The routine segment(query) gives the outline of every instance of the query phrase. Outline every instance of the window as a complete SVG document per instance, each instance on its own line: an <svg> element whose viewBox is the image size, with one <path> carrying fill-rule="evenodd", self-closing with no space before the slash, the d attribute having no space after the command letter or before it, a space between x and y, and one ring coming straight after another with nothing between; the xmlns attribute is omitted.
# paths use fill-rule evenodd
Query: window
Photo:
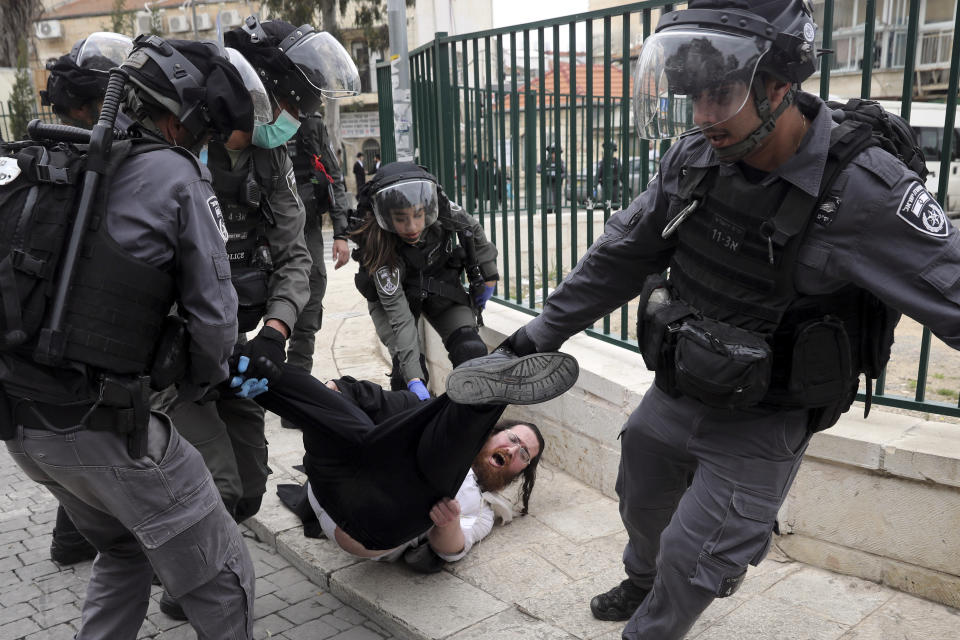
<svg viewBox="0 0 960 640"><path fill-rule="evenodd" d="M362 93L368 93L373 91L372 86L370 61L369 60L369 51L365 41L353 41L351 44L351 53L355 61L360 79Z"/></svg>
<svg viewBox="0 0 960 640"><path fill-rule="evenodd" d="M926 10L923 19L924 24L931 24L941 22L952 22L954 19L954 13L956 9L956 0L927 0L926 5Z"/></svg>

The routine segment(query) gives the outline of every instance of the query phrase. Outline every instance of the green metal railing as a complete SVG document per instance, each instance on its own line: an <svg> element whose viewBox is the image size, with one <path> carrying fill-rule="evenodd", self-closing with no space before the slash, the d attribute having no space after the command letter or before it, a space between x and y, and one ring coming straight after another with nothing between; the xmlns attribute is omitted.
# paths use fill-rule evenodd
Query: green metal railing
<svg viewBox="0 0 960 640"><path fill-rule="evenodd" d="M415 148L418 161L436 174L448 195L477 217L500 252L500 281L495 298L501 303L533 315L598 236L611 213L625 206L645 188L668 144L639 140L633 129L630 100L632 72L643 40L651 34L661 13L676 8L672 2L648 1L532 23L455 36L437 32L435 39L409 53ZM917 49L925 36L936 35L939 56L947 41L952 48L946 91L940 90L945 130L954 130L960 49L960 37L944 40L949 26L925 23L920 0L880 5L884 13L878 17L876 0L860 0L866 11L852 16L852 3L814 2L821 30L817 44L826 50L842 46L847 58L860 61L857 71L834 70L831 53L822 57L821 70L805 86L831 99L831 80L849 94L858 92L850 77L859 75L859 96L869 98L877 77L889 86L891 74L896 75L902 115L907 119L922 73L947 74L946 63L918 62ZM930 361L945 345L933 346L929 330L918 328L919 345L910 362L914 377L895 385L887 374L878 381L875 403L960 417L958 367L939 366ZM590 336L636 351L632 300L587 330ZM940 202L946 202L951 166L953 136L943 135L936 192ZM377 66L382 128L391 114L389 64ZM934 378L950 389L936 389L939 399L927 399ZM960 12L955 12L952 35L960 33ZM553 162L547 149L559 150ZM615 154L604 142L617 144Z"/></svg>
<svg viewBox="0 0 960 640"><path fill-rule="evenodd" d="M11 124L11 114L7 105L0 103L0 138L10 141L14 137ZM47 123L58 123L59 120L49 107L37 104L32 107L31 119L38 118Z"/></svg>

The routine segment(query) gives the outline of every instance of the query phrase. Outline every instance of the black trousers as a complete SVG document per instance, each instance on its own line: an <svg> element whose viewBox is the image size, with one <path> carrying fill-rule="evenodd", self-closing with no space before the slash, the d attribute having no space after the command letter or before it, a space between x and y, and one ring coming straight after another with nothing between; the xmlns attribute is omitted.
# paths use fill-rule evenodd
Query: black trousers
<svg viewBox="0 0 960 640"><path fill-rule="evenodd" d="M427 531L432 524L428 511L442 497L455 497L474 459L505 409L505 405L473 406L456 404L443 395L421 403L411 391L386 391L374 383L344 378L336 381L342 393L334 392L304 371L285 364L283 375L271 390L255 398L266 409L299 426L303 430L304 464L314 495L338 526L368 549L390 549Z"/></svg>

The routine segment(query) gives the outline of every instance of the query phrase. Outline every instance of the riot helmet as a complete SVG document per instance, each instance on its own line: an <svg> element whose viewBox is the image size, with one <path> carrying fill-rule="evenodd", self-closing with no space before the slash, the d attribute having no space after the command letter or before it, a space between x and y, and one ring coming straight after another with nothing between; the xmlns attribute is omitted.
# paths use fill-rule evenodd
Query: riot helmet
<svg viewBox="0 0 960 640"><path fill-rule="evenodd" d="M379 226L384 230L399 235L409 242L418 239L423 230L435 223L438 219L442 192L439 188L435 177L423 168L413 163L405 162L395 162L381 166L374 179L364 185L361 191L360 208L370 208Z"/></svg>
<svg viewBox="0 0 960 640"><path fill-rule="evenodd" d="M269 123L273 118L269 95L255 70L239 51L227 46L224 50L227 58L237 70L251 98L253 105L254 127L259 123Z"/></svg>
<svg viewBox="0 0 960 640"><path fill-rule="evenodd" d="M313 113L320 110L323 97L334 98L356 95L360 90L359 76L356 66L342 45L327 32L318 32L306 24L296 27L282 20L259 21L255 16L249 16L241 27L229 31L224 37L226 45L237 49L256 69L268 91L276 98L280 99L304 113Z"/></svg>
<svg viewBox="0 0 960 640"><path fill-rule="evenodd" d="M89 119L95 119L109 80L109 70L119 66L131 51L133 44L130 38L120 34L105 32L97 32L76 43L69 53L48 62L46 66L49 73L46 90L40 92L41 104L51 106L54 112L66 122L73 123L75 119L70 116L71 111L85 108L91 104ZM91 127L92 123L76 122Z"/></svg>
<svg viewBox="0 0 960 640"><path fill-rule="evenodd" d="M147 104L164 109L175 115L196 142L202 142L209 132L224 140L235 130L252 131L253 125L254 103L239 71L225 56L216 43L205 41L166 40L154 35L141 34L134 41L134 50L122 65L134 87L135 104L131 105L138 112L137 105Z"/></svg>
<svg viewBox="0 0 960 640"><path fill-rule="evenodd" d="M749 153L772 131L776 120L794 100L798 85L816 70L817 53L814 48L816 29L809 0L691 0L687 9L663 14L654 35L643 42L634 83L634 112L640 137L653 140L671 138L708 129L728 121L739 113L749 100L753 100L762 124L743 141L716 150L721 159L737 159ZM763 81L764 73L792 85L776 111L771 110ZM695 121L694 112L699 111L699 124Z"/></svg>

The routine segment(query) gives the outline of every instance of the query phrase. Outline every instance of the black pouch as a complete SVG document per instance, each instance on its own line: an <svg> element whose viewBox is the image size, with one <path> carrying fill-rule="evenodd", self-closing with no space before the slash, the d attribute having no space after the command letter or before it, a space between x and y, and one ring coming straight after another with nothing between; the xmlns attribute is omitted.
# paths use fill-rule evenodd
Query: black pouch
<svg viewBox="0 0 960 640"><path fill-rule="evenodd" d="M847 395L847 387L853 375L849 339L843 323L838 319L829 316L804 323L797 330L792 353L788 389L791 395L797 398L804 407L820 407L833 404Z"/></svg>
<svg viewBox="0 0 960 640"><path fill-rule="evenodd" d="M236 269L231 277L238 299L238 328L241 333L249 332L256 328L266 312L268 295L268 282L269 274L259 269Z"/></svg>
<svg viewBox="0 0 960 640"><path fill-rule="evenodd" d="M683 323L676 333L675 366L676 386L682 393L712 407L734 409L746 408L755 405L766 395L770 382L772 363L772 350L763 335L709 319L694 319Z"/></svg>
<svg viewBox="0 0 960 640"><path fill-rule="evenodd" d="M150 387L155 391L162 391L185 377L189 366L189 335L185 320L179 316L173 314L166 316L161 326L160 334L150 370Z"/></svg>
<svg viewBox="0 0 960 640"><path fill-rule="evenodd" d="M673 335L681 320L696 315L696 310L681 300L674 298L672 288L662 275L656 274L647 277L638 300L637 325L637 339L639 348L647 369L660 372L672 371L674 342ZM651 296L656 293L661 296L661 300L651 300Z"/></svg>

